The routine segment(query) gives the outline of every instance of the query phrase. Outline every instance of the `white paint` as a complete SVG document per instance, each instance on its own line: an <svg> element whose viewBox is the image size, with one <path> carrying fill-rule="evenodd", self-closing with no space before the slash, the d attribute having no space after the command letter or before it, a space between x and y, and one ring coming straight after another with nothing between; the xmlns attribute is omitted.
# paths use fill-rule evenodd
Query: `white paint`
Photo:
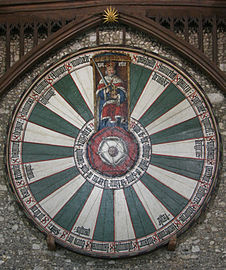
<svg viewBox="0 0 226 270"><path fill-rule="evenodd" d="M115 241L134 239L135 237L130 215L127 205L126 199L124 194L123 189L119 190L115 190L114 193L114 206L115 226Z"/></svg>
<svg viewBox="0 0 226 270"><path fill-rule="evenodd" d="M139 99L132 112L131 117L136 118L134 119L139 120L144 113L153 103L163 92L169 84L168 83L165 87L156 82L157 81L152 80L153 74L152 74L147 83L142 93L139 98Z"/></svg>
<svg viewBox="0 0 226 270"><path fill-rule="evenodd" d="M173 142L165 143L158 144L152 145L152 154L157 154L170 156L183 157L192 158L196 158L195 143L196 138L191 140L186 140ZM198 158L204 158L204 151L202 151L202 156ZM201 149L204 150L204 148Z"/></svg>
<svg viewBox="0 0 226 270"><path fill-rule="evenodd" d="M76 112L76 108L73 108L59 93L55 91L55 94L57 95L52 96L50 100L45 106L52 111L70 123L75 126L79 129L86 123L84 119Z"/></svg>
<svg viewBox="0 0 226 270"><path fill-rule="evenodd" d="M149 167L147 171L152 177L156 179L160 182L169 187L184 197L189 200L191 197L194 191L197 184L197 181L187 177L180 175L177 174L152 165L149 165Z"/></svg>
<svg viewBox="0 0 226 270"><path fill-rule="evenodd" d="M99 210L100 205L103 191L104 190L95 186L91 193L80 214L77 220L72 229L72 232L77 231L75 231L77 226L82 227L82 226L87 229L90 229L90 235L85 237L89 237L91 239L93 238L96 222L98 216Z"/></svg>
<svg viewBox="0 0 226 270"><path fill-rule="evenodd" d="M51 218L55 218L54 217L61 209L71 198L79 189L83 184L86 180L81 176L79 175L73 179L63 186L58 189L54 192L45 198L40 202L40 206L48 213Z"/></svg>
<svg viewBox="0 0 226 270"><path fill-rule="evenodd" d="M60 172L67 169L72 167L75 166L74 158L72 157L66 157L68 158L63 158L55 160L39 161L40 162L27 163L31 166L34 176L29 182L30 183L32 183L45 177L47 177Z"/></svg>
<svg viewBox="0 0 226 270"><path fill-rule="evenodd" d="M133 187L137 194L139 198L142 203L144 208L149 216L152 222L158 230L163 225L159 224L158 217L165 214L169 217L169 221L174 218L173 217L172 215L161 203L149 190L141 181L139 181L133 185Z"/></svg>
<svg viewBox="0 0 226 270"><path fill-rule="evenodd" d="M85 67L84 67L75 71L71 73L71 75L74 81L75 81L78 88L86 103L93 114L94 114L94 98L93 91L94 93L93 84L93 70L91 66L90 65Z"/></svg>
<svg viewBox="0 0 226 270"><path fill-rule="evenodd" d="M185 99L170 110L154 121L151 124L146 127L147 132L151 135L162 130L178 124L188 120L196 116L195 112L194 111L189 102Z"/></svg>
<svg viewBox="0 0 226 270"><path fill-rule="evenodd" d="M38 125L33 123L28 122L27 125L24 138L24 142L38 143L43 144L48 144L53 145L64 146L73 147L74 145L75 139L68 136Z"/></svg>

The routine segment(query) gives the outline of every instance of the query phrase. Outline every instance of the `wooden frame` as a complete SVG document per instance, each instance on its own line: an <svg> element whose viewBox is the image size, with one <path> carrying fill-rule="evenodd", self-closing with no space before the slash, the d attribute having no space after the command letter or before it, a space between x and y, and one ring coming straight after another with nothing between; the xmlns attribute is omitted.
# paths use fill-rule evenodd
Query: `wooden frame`
<svg viewBox="0 0 226 270"><path fill-rule="evenodd" d="M98 28L102 23L102 13L100 13L95 16L91 16L82 20L78 18L60 29L60 30L53 34L47 39L24 56L6 72L0 80L1 89L0 90L0 95L3 95L16 80L33 66L38 60L42 59L53 50L55 50L72 38L91 29L96 29L97 39L97 46L99 42L98 34L99 36ZM187 43L187 42L180 39L173 33L152 20L146 18L128 15L125 13L120 13L119 23L135 28L140 31L147 33L147 34L156 38L161 42L173 48L196 65L202 68L215 82L223 91L226 91L225 86L225 74L215 65L202 53L197 49ZM123 40L125 41L125 36Z"/></svg>

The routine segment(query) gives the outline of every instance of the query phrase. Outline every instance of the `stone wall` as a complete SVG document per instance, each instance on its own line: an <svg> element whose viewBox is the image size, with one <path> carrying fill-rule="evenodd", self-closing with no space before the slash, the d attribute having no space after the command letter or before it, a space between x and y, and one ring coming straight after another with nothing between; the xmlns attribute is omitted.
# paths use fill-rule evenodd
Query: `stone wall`
<svg viewBox="0 0 226 270"><path fill-rule="evenodd" d="M36 270L57 269L66 269L70 270L85 269L198 269L224 269L226 256L226 250L224 249L225 223L225 216L224 211L226 204L225 180L226 175L225 171L226 163L222 163L222 168L218 178L218 182L211 199L207 207L190 229L179 237L176 250L172 252L163 247L153 252L133 258L116 260L108 260L98 259L82 256L58 246L56 252L47 250L45 236L31 223L17 203L7 183L7 175L4 163L4 150L7 137L7 128L14 108L23 92L28 88L34 78L51 64L56 62L64 56L85 47L94 47L96 43L96 32L93 30L71 41L52 55L44 62L37 65L19 81L9 91L0 101L0 194L0 269L32 269ZM173 49L165 47L157 40L147 36L132 29L127 29L126 34L126 45L137 47L162 55L170 59L189 72L202 87L205 93L209 98L219 124L219 129L222 136L222 141L226 141L226 117L225 113L226 105L223 94L211 80L198 68L178 55ZM104 28L100 30L100 44L122 44L122 29L119 28L109 29ZM207 37L204 41L206 50L211 47L210 41ZM223 36L219 35L218 44L223 45ZM221 55L219 65L224 64L224 59ZM15 40L15 46L14 50L19 51ZM29 38L28 36L27 48L29 48ZM224 150L222 157L226 155L226 151ZM14 58L19 54L15 52Z"/></svg>

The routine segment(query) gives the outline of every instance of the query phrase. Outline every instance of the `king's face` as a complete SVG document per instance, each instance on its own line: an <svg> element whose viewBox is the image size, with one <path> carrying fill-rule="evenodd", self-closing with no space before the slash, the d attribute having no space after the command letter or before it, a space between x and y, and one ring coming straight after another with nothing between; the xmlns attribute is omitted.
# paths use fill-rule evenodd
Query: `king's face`
<svg viewBox="0 0 226 270"><path fill-rule="evenodd" d="M115 74L115 70L113 66L109 65L110 66L107 66L106 70L107 68L107 75L110 76L114 75Z"/></svg>

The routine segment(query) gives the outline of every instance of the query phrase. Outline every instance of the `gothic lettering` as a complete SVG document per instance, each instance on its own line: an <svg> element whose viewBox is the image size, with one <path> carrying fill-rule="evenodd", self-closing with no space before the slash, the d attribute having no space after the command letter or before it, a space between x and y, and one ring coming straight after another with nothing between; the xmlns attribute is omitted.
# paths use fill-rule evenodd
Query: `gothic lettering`
<svg viewBox="0 0 226 270"><path fill-rule="evenodd" d="M109 244L94 243L91 243L91 248L92 250L96 250L108 252L109 250Z"/></svg>
<svg viewBox="0 0 226 270"><path fill-rule="evenodd" d="M34 176L33 170L30 164L29 165L25 165L25 169L27 176L29 180L35 177Z"/></svg>
<svg viewBox="0 0 226 270"><path fill-rule="evenodd" d="M141 63L147 66L149 66L153 68L155 66L156 60L150 58L139 56L137 58L137 63Z"/></svg>
<svg viewBox="0 0 226 270"><path fill-rule="evenodd" d="M179 79L176 84L182 88L185 92L186 93L187 93L192 89L188 83L182 78L179 78Z"/></svg>
<svg viewBox="0 0 226 270"><path fill-rule="evenodd" d="M54 79L58 78L60 75L67 71L66 67L64 66L63 66L59 67L59 68L55 70L50 73L50 76Z"/></svg>
<svg viewBox="0 0 226 270"><path fill-rule="evenodd" d="M90 229L84 228L82 225L81 227L79 226L75 228L75 232L82 235L89 236L90 234Z"/></svg>
<svg viewBox="0 0 226 270"><path fill-rule="evenodd" d="M167 87L165 86L171 82L165 77L155 72L154 73L152 79L161 85L165 87Z"/></svg>
<svg viewBox="0 0 226 270"><path fill-rule="evenodd" d="M194 207L190 206L186 209L186 211L178 218L183 222L185 222L188 218L192 216L195 211L196 211Z"/></svg>
<svg viewBox="0 0 226 270"><path fill-rule="evenodd" d="M160 239L162 239L166 236L170 234L176 230L176 228L175 224L171 224L171 225L167 227L162 231L158 233L157 234Z"/></svg>
<svg viewBox="0 0 226 270"><path fill-rule="evenodd" d="M40 94L45 88L46 87L49 85L47 80L43 79L45 80L41 81L41 83L37 84L33 89L36 93Z"/></svg>
<svg viewBox="0 0 226 270"><path fill-rule="evenodd" d="M72 67L75 67L81 64L88 63L90 61L89 56L85 55L85 56L80 57L72 61L71 60L71 64L74 66Z"/></svg>
<svg viewBox="0 0 226 270"><path fill-rule="evenodd" d="M28 113L31 107L34 102L35 101L31 98L28 98L28 99L25 103L20 113L22 114L20 115L24 117L27 116Z"/></svg>
<svg viewBox="0 0 226 270"><path fill-rule="evenodd" d="M173 70L170 69L166 66L162 64L160 64L159 67L159 69L157 69L169 77L173 80L177 75L177 73Z"/></svg>
<svg viewBox="0 0 226 270"><path fill-rule="evenodd" d="M49 90L44 94L42 96L39 101L43 104L46 105L48 104L51 97L55 95L54 91L52 88Z"/></svg>

